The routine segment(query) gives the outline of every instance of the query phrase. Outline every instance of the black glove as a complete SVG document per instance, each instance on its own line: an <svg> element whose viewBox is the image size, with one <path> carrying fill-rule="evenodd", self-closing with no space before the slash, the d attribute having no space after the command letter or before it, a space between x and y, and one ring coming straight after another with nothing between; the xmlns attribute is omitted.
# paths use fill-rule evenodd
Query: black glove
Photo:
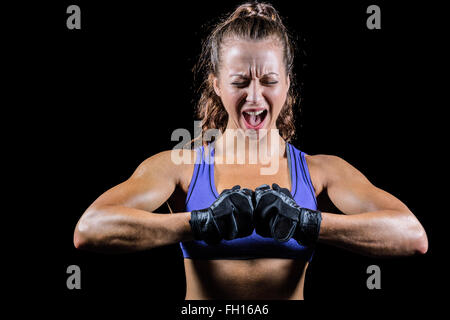
<svg viewBox="0 0 450 320"><path fill-rule="evenodd" d="M296 203L288 189L284 188L280 188L277 184L272 184L272 190L269 185L265 184L255 189L254 196L254 224L257 233L264 237L270 237L280 242L284 242L293 238L303 245L312 245L317 241L319 233L321 221L321 212L308 209L302 208Z"/></svg>
<svg viewBox="0 0 450 320"><path fill-rule="evenodd" d="M190 223L192 231L196 240L203 240L209 244L214 244L219 242L223 239L228 240L249 236L253 231L253 204L252 199L253 191L249 189L240 189L239 184L230 189L225 189L214 202L210 207L202 210L192 210Z"/></svg>

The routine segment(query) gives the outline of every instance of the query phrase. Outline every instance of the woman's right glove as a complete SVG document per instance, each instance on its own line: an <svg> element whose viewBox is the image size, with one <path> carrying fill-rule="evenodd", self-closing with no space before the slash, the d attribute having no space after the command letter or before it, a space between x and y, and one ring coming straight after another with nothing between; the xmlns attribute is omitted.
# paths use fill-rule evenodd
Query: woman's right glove
<svg viewBox="0 0 450 320"><path fill-rule="evenodd" d="M209 244L215 244L219 242L223 239L228 240L249 236L254 231L253 222L253 204L252 199L253 191L245 188L242 190L238 184L231 189L225 189L214 202L210 207L202 210L192 210L190 224L195 240L203 240Z"/></svg>

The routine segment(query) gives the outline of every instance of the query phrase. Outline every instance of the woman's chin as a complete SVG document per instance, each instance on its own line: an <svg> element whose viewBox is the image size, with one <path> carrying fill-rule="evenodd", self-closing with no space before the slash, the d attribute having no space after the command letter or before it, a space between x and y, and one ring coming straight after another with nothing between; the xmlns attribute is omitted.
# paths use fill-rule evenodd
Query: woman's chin
<svg viewBox="0 0 450 320"><path fill-rule="evenodd" d="M259 141L265 137L268 136L268 132L269 130L264 127L262 128L257 130L253 129L250 129L246 128L242 129L246 138L247 136L249 140L252 140Z"/></svg>

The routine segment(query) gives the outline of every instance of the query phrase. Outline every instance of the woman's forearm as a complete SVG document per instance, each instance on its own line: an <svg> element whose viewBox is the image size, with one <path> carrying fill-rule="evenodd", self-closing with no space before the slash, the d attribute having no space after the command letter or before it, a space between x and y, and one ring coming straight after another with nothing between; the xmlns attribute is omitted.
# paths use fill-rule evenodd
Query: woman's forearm
<svg viewBox="0 0 450 320"><path fill-rule="evenodd" d="M319 241L339 247L361 254L369 256L389 256L410 255L418 253L424 253L427 251L428 243L426 234L423 228L412 213L408 212L402 212L391 210L378 211L351 215L346 215L327 213L322 213L322 223L319 237Z"/></svg>
<svg viewBox="0 0 450 320"><path fill-rule="evenodd" d="M173 214L160 214L150 213L146 211L120 206L102 206L102 207L89 209L83 216L77 224L74 235L74 243L77 248L105 252L123 252L144 250L179 242L192 240L191 229L189 224L190 216L190 212L177 213Z"/></svg>

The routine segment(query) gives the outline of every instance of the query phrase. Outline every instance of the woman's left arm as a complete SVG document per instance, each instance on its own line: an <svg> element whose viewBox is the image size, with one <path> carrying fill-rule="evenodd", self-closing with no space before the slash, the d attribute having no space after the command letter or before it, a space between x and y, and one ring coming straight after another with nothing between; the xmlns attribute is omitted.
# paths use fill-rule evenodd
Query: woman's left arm
<svg viewBox="0 0 450 320"><path fill-rule="evenodd" d="M378 257L383 256L402 256L427 253L428 243L426 232L418 220L405 204L392 195L376 187L359 171L341 158L334 156L318 155L316 156L308 156L307 160L310 171L314 173L313 185L316 189L316 193L326 191L331 201L345 215L322 212L322 222L319 237L319 241L365 255Z"/></svg>

